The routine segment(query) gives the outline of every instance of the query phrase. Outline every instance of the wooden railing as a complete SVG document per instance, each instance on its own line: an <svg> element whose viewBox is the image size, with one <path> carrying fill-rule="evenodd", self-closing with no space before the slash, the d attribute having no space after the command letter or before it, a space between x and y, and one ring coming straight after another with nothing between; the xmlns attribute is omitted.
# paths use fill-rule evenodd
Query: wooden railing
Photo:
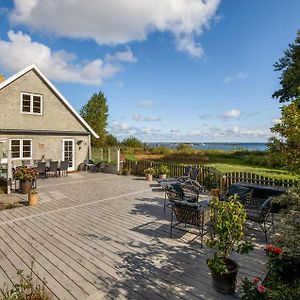
<svg viewBox="0 0 300 300"><path fill-rule="evenodd" d="M288 187L300 187L300 181L296 180L290 180L280 179L258 175L257 174L242 172L232 172L222 173L217 169L203 165L192 165L200 169L199 174L197 180L200 184L203 184L205 178L208 174L212 174L217 182L219 187L223 190L231 185L231 184L239 182L244 182L256 184L269 186ZM145 160L134 161L126 160L124 163L124 167L128 168L131 172L131 175L144 176L144 170L150 167L157 168L162 165L168 166L170 172L168 176L177 178L183 175L185 166L182 164L166 162L156 162Z"/></svg>
<svg viewBox="0 0 300 300"><path fill-rule="evenodd" d="M224 179L224 187L227 187L234 183L239 182L244 182L262 185L268 186L291 187L300 187L300 181L296 180L291 180L274 178L265 176L263 176L251 173L239 172L231 172L227 173L223 173Z"/></svg>

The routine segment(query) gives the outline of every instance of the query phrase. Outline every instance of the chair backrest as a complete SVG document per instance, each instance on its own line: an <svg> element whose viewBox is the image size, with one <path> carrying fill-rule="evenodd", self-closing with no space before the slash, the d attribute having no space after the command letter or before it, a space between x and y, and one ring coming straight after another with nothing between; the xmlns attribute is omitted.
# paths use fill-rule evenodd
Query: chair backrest
<svg viewBox="0 0 300 300"><path fill-rule="evenodd" d="M188 165L189 166L185 166L184 171L184 172L183 176L186 177L190 176L191 170L192 170L192 166Z"/></svg>
<svg viewBox="0 0 300 300"><path fill-rule="evenodd" d="M190 178L193 180L197 180L197 178L199 174L200 169L198 168L194 168L192 171Z"/></svg>
<svg viewBox="0 0 300 300"><path fill-rule="evenodd" d="M45 173L46 169L46 162L38 162L37 167L38 174L39 173Z"/></svg>
<svg viewBox="0 0 300 300"><path fill-rule="evenodd" d="M179 200L179 201L183 199L183 191L182 187L180 183L175 183L177 184L173 184L166 187L165 191L169 201L171 202L175 200Z"/></svg>
<svg viewBox="0 0 300 300"><path fill-rule="evenodd" d="M56 172L58 168L58 161L50 161L49 173L50 172Z"/></svg>
<svg viewBox="0 0 300 300"><path fill-rule="evenodd" d="M193 180L186 180L182 185L183 192L184 194L184 198L186 201L193 202L197 202L199 197L199 194L203 192L203 188L197 181Z"/></svg>
<svg viewBox="0 0 300 300"><path fill-rule="evenodd" d="M63 171L64 172L68 170L69 161L67 160L65 161L61 161L60 164L60 171Z"/></svg>
<svg viewBox="0 0 300 300"><path fill-rule="evenodd" d="M172 204L175 215L178 222L182 222L187 224L192 225L199 227L203 224L202 223L203 212L199 210L199 208L198 204L192 203L188 203L181 201L179 201L175 200Z"/></svg>

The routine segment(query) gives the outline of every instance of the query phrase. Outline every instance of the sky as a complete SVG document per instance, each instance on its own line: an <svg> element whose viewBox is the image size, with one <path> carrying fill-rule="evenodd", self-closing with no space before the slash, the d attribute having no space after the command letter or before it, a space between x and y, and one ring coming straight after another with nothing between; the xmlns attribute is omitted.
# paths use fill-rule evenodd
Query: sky
<svg viewBox="0 0 300 300"><path fill-rule="evenodd" d="M271 98L272 93L279 87L279 73L274 71L273 65L283 54L289 43L293 42L300 27L300 0L138 0L0 0L0 73L7 78L34 62L78 111L89 100L93 93L104 92L109 106L109 117L108 130L120 140L131 135L135 136L145 142L157 141L176 142L265 142L271 135L269 128L280 119L280 106L277 100Z"/></svg>

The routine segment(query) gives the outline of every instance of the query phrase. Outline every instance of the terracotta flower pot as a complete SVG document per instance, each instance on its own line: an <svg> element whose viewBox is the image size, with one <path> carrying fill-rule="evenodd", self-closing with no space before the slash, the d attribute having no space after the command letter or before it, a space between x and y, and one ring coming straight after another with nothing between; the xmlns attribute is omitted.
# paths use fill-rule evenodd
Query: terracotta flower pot
<svg viewBox="0 0 300 300"><path fill-rule="evenodd" d="M34 194L29 194L28 197L28 202L29 206L35 206L37 204L38 200L38 193L32 193Z"/></svg>
<svg viewBox="0 0 300 300"><path fill-rule="evenodd" d="M231 294L235 292L236 280L238 267L237 263L230 259L226 259L226 263L228 266L230 271L227 273L222 273L224 274L217 273L212 270L211 271L213 287L217 291L224 294Z"/></svg>
<svg viewBox="0 0 300 300"><path fill-rule="evenodd" d="M32 186L32 182L29 180L23 180L25 181L21 181L20 184L20 192L23 194L29 194L31 190Z"/></svg>
<svg viewBox="0 0 300 300"><path fill-rule="evenodd" d="M148 181L152 181L153 179L153 175L151 174L147 174L145 175L146 177L147 182Z"/></svg>
<svg viewBox="0 0 300 300"><path fill-rule="evenodd" d="M167 175L165 174L159 174L159 178L161 179L165 179Z"/></svg>

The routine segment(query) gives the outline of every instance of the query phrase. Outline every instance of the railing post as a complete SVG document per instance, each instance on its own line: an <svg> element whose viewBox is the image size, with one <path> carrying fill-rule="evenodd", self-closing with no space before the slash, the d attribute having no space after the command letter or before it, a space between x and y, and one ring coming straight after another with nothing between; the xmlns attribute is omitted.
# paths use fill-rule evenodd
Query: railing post
<svg viewBox="0 0 300 300"><path fill-rule="evenodd" d="M103 148L100 148L100 160L103 161Z"/></svg>
<svg viewBox="0 0 300 300"><path fill-rule="evenodd" d="M7 152L7 194L10 194L11 192L12 175L12 159L11 152L10 148Z"/></svg>
<svg viewBox="0 0 300 300"><path fill-rule="evenodd" d="M117 172L120 172L120 148L117 148Z"/></svg>
<svg viewBox="0 0 300 300"><path fill-rule="evenodd" d="M107 161L110 162L111 160L111 153L110 148L107 148L107 154L108 158L107 156Z"/></svg>

